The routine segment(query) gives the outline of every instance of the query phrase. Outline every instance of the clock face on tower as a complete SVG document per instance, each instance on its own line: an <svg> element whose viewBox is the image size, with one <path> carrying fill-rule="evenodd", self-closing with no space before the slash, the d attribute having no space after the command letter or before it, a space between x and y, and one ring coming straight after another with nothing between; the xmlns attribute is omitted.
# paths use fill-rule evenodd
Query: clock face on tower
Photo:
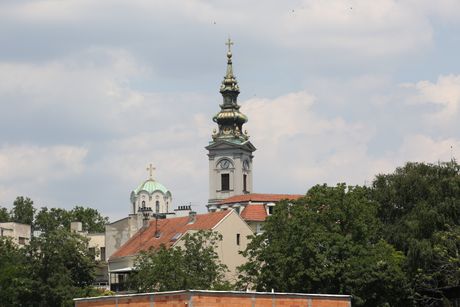
<svg viewBox="0 0 460 307"><path fill-rule="evenodd" d="M245 170L249 170L249 161L247 160L246 159L243 163L243 169Z"/></svg>
<svg viewBox="0 0 460 307"><path fill-rule="evenodd" d="M228 169L230 167L231 163L229 160L224 159L224 161L223 159L220 163L220 167L223 169Z"/></svg>

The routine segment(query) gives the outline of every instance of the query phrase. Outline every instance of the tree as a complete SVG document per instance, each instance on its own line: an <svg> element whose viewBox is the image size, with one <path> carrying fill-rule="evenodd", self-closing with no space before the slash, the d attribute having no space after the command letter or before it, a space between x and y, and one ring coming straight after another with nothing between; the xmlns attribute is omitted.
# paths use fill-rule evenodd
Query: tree
<svg viewBox="0 0 460 307"><path fill-rule="evenodd" d="M0 237L0 306L20 306L23 301L31 298L31 294L34 284L32 280L30 280L28 271L29 263L26 257L25 250L20 248L12 242L10 238Z"/></svg>
<svg viewBox="0 0 460 307"><path fill-rule="evenodd" d="M148 251L140 253L136 260L136 265L137 271L131 279L131 287L141 292L150 291L166 291L184 289L219 289L227 285L224 279L224 275L227 270L226 266L220 263L216 250L217 244L223 238L220 234L210 231L199 231L192 234L186 234L182 240L183 244L169 248L162 246L158 249L151 249Z"/></svg>
<svg viewBox="0 0 460 307"><path fill-rule="evenodd" d="M168 249L164 246L162 246L156 250L150 250L146 252L141 252L136 261L136 265L137 271L131 279L131 286L133 289L137 289L141 292L166 291L171 290L188 289L185 286L185 270L183 266L183 255L182 250L175 248Z"/></svg>
<svg viewBox="0 0 460 307"><path fill-rule="evenodd" d="M353 294L354 306L410 306L410 292L402 267L404 256L380 238L381 225L377 217L377 207L370 197L370 190L364 187L348 187L341 183L337 187L316 186L309 190L306 197L291 204L286 201L277 204L273 215L268 218L264 227L264 233L254 237L243 254L249 261L238 269L241 271L239 284L241 288L254 287L260 291L276 290L286 292Z"/></svg>
<svg viewBox="0 0 460 307"><path fill-rule="evenodd" d="M33 206L33 201L29 198L25 198L21 196L17 197L13 204L13 208L11 212L11 220L14 222L31 225L33 224L34 218L35 209Z"/></svg>
<svg viewBox="0 0 460 307"><path fill-rule="evenodd" d="M10 216L7 209L8 208L0 207L0 223L5 222L9 222L10 220Z"/></svg>
<svg viewBox="0 0 460 307"><path fill-rule="evenodd" d="M70 212L70 214L72 221L78 221L82 223L83 230L89 232L93 233L98 232L105 232L105 226L108 222L108 217L104 217L95 209L91 208L87 208L80 206L75 206Z"/></svg>
<svg viewBox="0 0 460 307"><path fill-rule="evenodd" d="M60 208L53 208L49 209L46 207L42 207L36 216L35 221L35 229L39 230L46 233L53 231L59 228L70 229L71 215L67 210Z"/></svg>
<svg viewBox="0 0 460 307"><path fill-rule="evenodd" d="M384 225L384 236L386 240L406 255L405 270L408 277L412 282L416 298L421 306L434 306L441 303L443 299L442 289L460 286L460 239L459 235L460 217L460 166L455 161L434 164L416 163L408 163L403 167L397 168L394 173L378 175L373 183L373 199L377 202L379 216Z"/></svg>
<svg viewBox="0 0 460 307"><path fill-rule="evenodd" d="M104 232L105 226L108 222L108 217L104 217L95 209L76 206L70 211L60 208L53 208L49 209L46 207L42 207L35 217L35 225L36 229L45 232L53 230L61 227L69 230L71 222L76 221L82 222L83 230L91 233L98 232Z"/></svg>
<svg viewBox="0 0 460 307"><path fill-rule="evenodd" d="M64 228L58 228L47 233L43 233L38 237L34 237L27 249L30 264L29 271L30 278L36 283L33 301L25 302L24 305L34 305L38 301L40 306L73 306L72 300L74 297L83 296L87 288L91 285L94 280L94 271L95 263L88 250L88 240L85 238Z"/></svg>

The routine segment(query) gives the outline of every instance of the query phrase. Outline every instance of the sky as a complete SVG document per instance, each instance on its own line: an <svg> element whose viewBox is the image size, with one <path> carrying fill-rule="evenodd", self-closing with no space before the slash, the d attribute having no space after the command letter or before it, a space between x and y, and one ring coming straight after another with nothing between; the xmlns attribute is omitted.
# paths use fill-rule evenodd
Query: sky
<svg viewBox="0 0 460 307"><path fill-rule="evenodd" d="M223 99L218 90L226 69L226 39L232 37L234 70L241 90L239 102L249 121L245 126L256 149L253 167L254 192L305 194L314 184L345 182L352 185L371 184L375 174L390 173L408 161L435 163L460 157L460 0L315 0L281 1L129 0L0 0L0 206L10 207L17 196L31 197L37 206L72 208L76 205L92 207L114 220L130 214L129 195L148 176L147 167L150 162L156 167L154 177L172 192L174 206L190 204L199 212L204 212L208 196L208 158L205 151L215 125L211 120Z"/></svg>

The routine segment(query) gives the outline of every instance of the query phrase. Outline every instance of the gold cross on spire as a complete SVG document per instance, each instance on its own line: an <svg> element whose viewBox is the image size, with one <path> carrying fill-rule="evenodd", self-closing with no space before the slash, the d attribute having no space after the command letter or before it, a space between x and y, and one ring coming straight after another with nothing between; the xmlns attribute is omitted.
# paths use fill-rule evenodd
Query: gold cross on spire
<svg viewBox="0 0 460 307"><path fill-rule="evenodd" d="M230 38L228 38L228 41L224 44L228 46L228 52L231 53L231 47L234 43L232 42Z"/></svg>
<svg viewBox="0 0 460 307"><path fill-rule="evenodd" d="M152 179L153 179L153 171L157 169L150 163L148 167L147 166L146 170L149 171L149 178Z"/></svg>

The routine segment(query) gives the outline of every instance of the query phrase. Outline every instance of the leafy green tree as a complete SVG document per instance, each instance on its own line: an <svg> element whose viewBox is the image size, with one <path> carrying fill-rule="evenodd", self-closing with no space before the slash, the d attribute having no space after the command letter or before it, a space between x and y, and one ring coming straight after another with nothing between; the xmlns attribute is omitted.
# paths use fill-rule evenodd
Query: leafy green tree
<svg viewBox="0 0 460 307"><path fill-rule="evenodd" d="M0 306L19 306L26 300L31 300L33 291L35 284L33 280L31 280L28 269L30 266L26 256L25 250L18 247L18 245L13 243L10 238L0 237Z"/></svg>
<svg viewBox="0 0 460 307"><path fill-rule="evenodd" d="M77 221L82 222L83 230L89 232L93 233L98 232L105 232L105 226L108 222L108 217L104 217L95 209L91 208L87 208L80 206L75 206L70 212L70 214L72 221Z"/></svg>
<svg viewBox="0 0 460 307"><path fill-rule="evenodd" d="M61 227L69 230L71 222L76 221L82 222L83 230L89 232L104 232L105 226L108 222L108 217L103 217L96 209L81 207L83 206L76 206L71 210L67 210L60 208L53 208L49 209L46 207L42 207L35 217L35 229L46 232L54 230Z"/></svg>
<svg viewBox="0 0 460 307"><path fill-rule="evenodd" d="M9 222L10 220L10 216L7 209L8 208L0 207L0 223L5 222Z"/></svg>
<svg viewBox="0 0 460 307"><path fill-rule="evenodd" d="M138 292L166 291L171 290L187 289L185 286L185 270L183 266L183 255L182 250L175 248L168 249L163 246L156 250L148 250L150 251L140 253L136 261L137 271L131 279L131 287L140 291Z"/></svg>
<svg viewBox="0 0 460 307"><path fill-rule="evenodd" d="M39 230L46 233L53 231L59 228L70 229L71 215L67 210L60 208L53 208L49 209L46 207L42 207L36 216L35 221L35 229Z"/></svg>
<svg viewBox="0 0 460 307"><path fill-rule="evenodd" d="M217 244L222 238L220 234L210 231L199 231L192 234L186 234L182 240L183 244L169 248L163 246L158 249L152 249L141 253L136 260L137 271L131 279L131 287L141 292L150 291L164 291L184 289L220 289L228 286L224 278L227 267L220 262L216 250Z"/></svg>
<svg viewBox="0 0 460 307"><path fill-rule="evenodd" d="M17 197L13 204L13 207L11 213L11 220L14 222L26 224L31 225L33 224L34 218L35 209L33 206L33 201L29 198L25 198L21 196Z"/></svg>
<svg viewBox="0 0 460 307"><path fill-rule="evenodd" d="M460 260L459 244L460 208L460 166L455 161L434 164L418 163L408 163L403 167L397 168L394 173L378 175L373 183L373 198L378 204L378 210L379 216L384 225L384 236L386 240L406 255L405 269L408 277L412 282L416 297L420 306L432 306L438 304L442 304L443 296L441 289L460 286L459 264Z"/></svg>
<svg viewBox="0 0 460 307"><path fill-rule="evenodd" d="M95 264L88 250L88 243L87 239L66 229L58 228L46 233L42 233L39 237L35 237L27 248L30 265L30 277L36 284L34 301L24 302L24 304L33 306L35 301L39 301L41 306L73 306L72 299L78 296L82 296L94 280L94 270Z"/></svg>
<svg viewBox="0 0 460 307"><path fill-rule="evenodd" d="M309 190L306 197L291 204L287 202L278 203L272 216L268 218L264 227L264 233L254 237L243 254L249 261L240 268L240 288L254 287L261 291L269 291L274 288L276 291L291 292L326 293L353 294L354 306L410 306L410 293L407 281L402 270L404 255L382 240L380 236L381 225L377 217L377 205L371 200L369 189L364 187L349 187L341 184L334 187L316 186Z"/></svg>

